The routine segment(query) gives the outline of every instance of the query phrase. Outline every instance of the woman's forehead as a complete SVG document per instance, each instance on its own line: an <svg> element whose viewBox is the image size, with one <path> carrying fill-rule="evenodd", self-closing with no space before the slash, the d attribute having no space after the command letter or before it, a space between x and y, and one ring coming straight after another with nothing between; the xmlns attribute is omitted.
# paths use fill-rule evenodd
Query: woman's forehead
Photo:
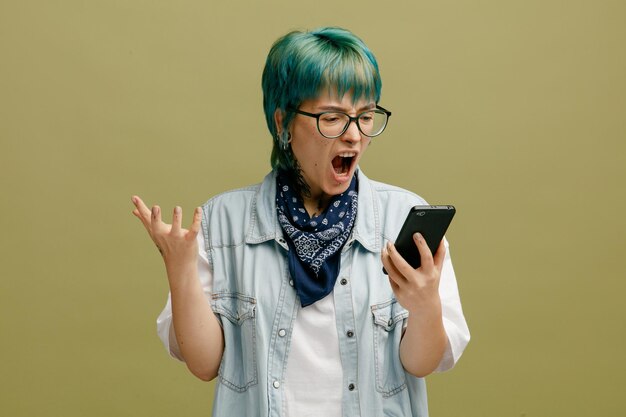
<svg viewBox="0 0 626 417"><path fill-rule="evenodd" d="M353 109L357 110L376 107L374 98L360 97L354 100L352 89L348 91L342 96L339 95L336 88L330 87L332 88L323 88L316 97L309 99L303 101L300 106L301 108L325 110L328 108L333 108L349 110Z"/></svg>

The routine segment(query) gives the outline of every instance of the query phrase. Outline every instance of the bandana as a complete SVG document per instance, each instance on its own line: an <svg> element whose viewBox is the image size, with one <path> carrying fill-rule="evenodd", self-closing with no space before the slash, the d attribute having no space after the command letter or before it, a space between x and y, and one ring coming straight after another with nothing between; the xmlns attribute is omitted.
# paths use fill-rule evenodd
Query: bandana
<svg viewBox="0 0 626 417"><path fill-rule="evenodd" d="M305 208L302 198L294 189L284 172L278 171L276 201L278 220L289 246L288 260L290 273L294 281L294 285L303 308L327 296L334 287L340 268L341 249L350 236L355 221L357 210L357 175L355 174L346 192L332 197L326 210L318 216L310 217Z"/></svg>

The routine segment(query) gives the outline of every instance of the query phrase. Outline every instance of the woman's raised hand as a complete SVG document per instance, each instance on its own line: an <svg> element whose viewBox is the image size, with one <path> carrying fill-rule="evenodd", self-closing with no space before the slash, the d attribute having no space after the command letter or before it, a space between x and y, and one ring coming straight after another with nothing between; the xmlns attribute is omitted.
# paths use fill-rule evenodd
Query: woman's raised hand
<svg viewBox="0 0 626 417"><path fill-rule="evenodd" d="M174 211L171 225L162 221L160 206L155 205L150 210L138 196L132 196L131 199L136 208L133 210L133 214L140 219L154 243L163 257L168 272L168 276L175 275L175 271L191 267L195 269L198 255L198 247L196 239L198 233L200 229L202 211L200 207L196 208L193 214L193 219L189 229L182 228L182 209L177 206Z"/></svg>
<svg viewBox="0 0 626 417"><path fill-rule="evenodd" d="M416 233L413 237L419 252L421 261L421 267L415 269L403 258L392 243L388 242L381 255L383 265L388 273L388 277L393 291L401 305L411 313L422 314L424 310L435 309L441 310L439 294L439 284L446 251L443 239L440 243L436 252L433 256L426 242L421 234Z"/></svg>

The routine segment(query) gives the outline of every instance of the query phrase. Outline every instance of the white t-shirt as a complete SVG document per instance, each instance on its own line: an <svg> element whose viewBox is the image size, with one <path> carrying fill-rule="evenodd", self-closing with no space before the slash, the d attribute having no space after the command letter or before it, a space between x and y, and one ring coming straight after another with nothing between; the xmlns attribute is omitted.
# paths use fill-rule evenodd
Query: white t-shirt
<svg viewBox="0 0 626 417"><path fill-rule="evenodd" d="M332 292L324 298L305 308L299 307L292 333L284 384L287 416L292 417L322 416L327 417L342 417L342 409L343 376L339 348L339 342L336 326L334 298ZM172 356L182 360L171 325L172 321L171 299L168 295L168 302L156 321L159 336ZM198 274L205 294L209 300L212 289L213 277L206 254L204 239L201 232L197 238L199 249ZM440 294L453 289L455 293L457 288L446 288L447 284L455 286L454 273L449 255L447 250L440 282ZM464 346L452 346L449 342L437 371L447 370L455 364ZM451 316L452 322L443 321L448 334L448 327L459 324L463 327L464 323L455 323L455 319L464 320L460 303ZM446 278L445 274L453 274Z"/></svg>

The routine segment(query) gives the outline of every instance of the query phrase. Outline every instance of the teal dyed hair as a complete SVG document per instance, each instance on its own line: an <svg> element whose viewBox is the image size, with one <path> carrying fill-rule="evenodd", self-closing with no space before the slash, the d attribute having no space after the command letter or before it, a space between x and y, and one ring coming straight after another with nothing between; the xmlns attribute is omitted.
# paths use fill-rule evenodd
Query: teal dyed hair
<svg viewBox="0 0 626 417"><path fill-rule="evenodd" d="M288 127L294 115L284 111L289 108L298 108L304 100L317 98L324 88L334 88L340 98L350 91L354 103L361 98L372 99L378 104L382 87L377 61L363 41L347 30L334 27L326 27L307 32L294 31L278 39L273 45L268 55L262 78L263 104L267 124L273 139L273 148L271 158L272 169L295 170L297 164L288 145ZM283 111L283 124L278 130L274 117L276 110Z"/></svg>

